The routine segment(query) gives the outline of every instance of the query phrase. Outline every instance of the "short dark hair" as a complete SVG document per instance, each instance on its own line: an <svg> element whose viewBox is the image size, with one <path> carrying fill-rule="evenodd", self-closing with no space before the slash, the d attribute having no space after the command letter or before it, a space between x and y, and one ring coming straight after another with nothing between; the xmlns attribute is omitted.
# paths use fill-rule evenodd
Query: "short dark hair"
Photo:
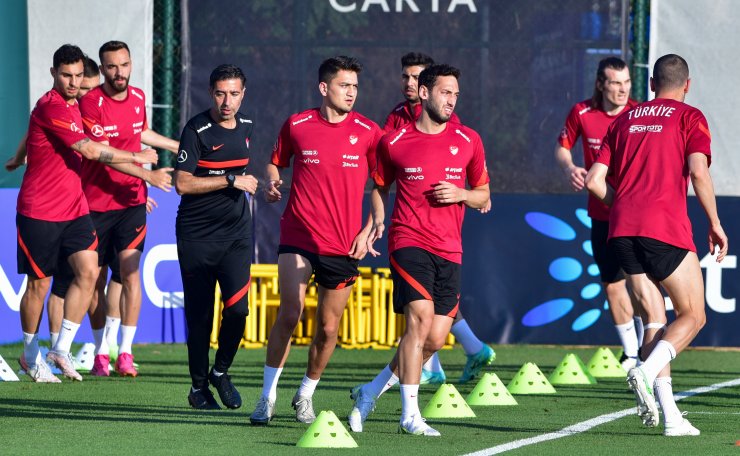
<svg viewBox="0 0 740 456"><path fill-rule="evenodd" d="M62 65L74 64L85 59L85 55L79 47L71 44L65 44L56 50L53 56L53 66L56 70Z"/></svg>
<svg viewBox="0 0 740 456"><path fill-rule="evenodd" d="M612 69L616 71L621 71L627 68L627 64L621 59L616 57L607 57L600 61L597 69L595 82L594 85L594 90L591 102L593 108L599 109L602 107L603 99L603 93L599 89L599 85L605 83L607 79L606 73L606 69Z"/></svg>
<svg viewBox="0 0 740 456"><path fill-rule="evenodd" d="M429 90L431 90L435 84L438 77L443 76L453 76L458 80L460 76L460 70L447 64L435 64L429 66L420 73L418 83L419 87L424 86Z"/></svg>
<svg viewBox="0 0 740 456"><path fill-rule="evenodd" d="M401 67L403 68L411 66L421 66L425 68L430 66L435 63L432 57L422 53L410 52L401 57Z"/></svg>
<svg viewBox="0 0 740 456"><path fill-rule="evenodd" d="M83 64L84 66L84 77L89 78L99 76L100 72L98 64L94 60L87 56L85 56Z"/></svg>
<svg viewBox="0 0 740 456"><path fill-rule="evenodd" d="M335 77L338 72L342 70L354 72L359 74L362 70L362 65L359 60L353 57L344 56L340 55L335 57L329 58L323 61L320 66L318 72L318 76L319 82L323 82L328 83Z"/></svg>
<svg viewBox="0 0 740 456"><path fill-rule="evenodd" d="M674 54L668 54L661 57L655 62L653 70L653 82L655 90L666 89L673 89L683 86L689 78L689 70L687 62L681 56Z"/></svg>
<svg viewBox="0 0 740 456"><path fill-rule="evenodd" d="M212 90L215 86L216 82L231 79L240 79L243 87L245 86L246 78L241 68L231 64L221 64L212 71L209 81L209 86Z"/></svg>
<svg viewBox="0 0 740 456"><path fill-rule="evenodd" d="M123 49L125 49L130 55L130 51L128 46L125 42L112 40L105 43L100 47L99 52L99 58L102 65L103 58L103 54L107 52L114 52Z"/></svg>

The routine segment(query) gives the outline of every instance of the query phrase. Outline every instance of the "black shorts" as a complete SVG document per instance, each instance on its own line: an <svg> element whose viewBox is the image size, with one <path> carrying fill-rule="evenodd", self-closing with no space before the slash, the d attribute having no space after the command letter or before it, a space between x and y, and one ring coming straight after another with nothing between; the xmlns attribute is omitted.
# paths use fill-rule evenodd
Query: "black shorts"
<svg viewBox="0 0 740 456"><path fill-rule="evenodd" d="M85 215L71 221L57 222L45 221L29 218L17 213L16 221L17 227L17 262L19 274L26 274L35 278L44 278L56 274L60 264L66 263L69 256L80 251L96 249L98 242L90 215Z"/></svg>
<svg viewBox="0 0 740 456"><path fill-rule="evenodd" d="M99 241L98 251L99 255L99 265L109 264L116 259L119 251L136 249L143 252L147 229L146 220L146 205L139 205L125 209L102 212L91 212L91 216L98 235Z"/></svg>
<svg viewBox="0 0 740 456"><path fill-rule="evenodd" d="M327 289L341 289L353 285L359 275L359 260L346 256L333 256L316 254L297 247L285 245L279 245L278 254L297 254L305 258L310 262L314 275L314 281L318 284Z"/></svg>
<svg viewBox="0 0 740 456"><path fill-rule="evenodd" d="M400 248L390 254L390 264L394 288L393 295L395 312L401 314L408 303L419 300L429 300L433 302L435 315L443 315L455 318L459 307L461 276L461 265L445 259L423 249L414 247Z"/></svg>
<svg viewBox="0 0 740 456"><path fill-rule="evenodd" d="M669 277L676 269L690 251L650 238L644 237L613 237L609 242L616 254L622 267L627 274L640 274L645 273L660 282Z"/></svg>
<svg viewBox="0 0 740 456"><path fill-rule="evenodd" d="M614 251L607 243L610 222L592 219L591 242L594 259L600 271L601 282L606 283L614 283L625 279L624 273L621 268L617 257Z"/></svg>

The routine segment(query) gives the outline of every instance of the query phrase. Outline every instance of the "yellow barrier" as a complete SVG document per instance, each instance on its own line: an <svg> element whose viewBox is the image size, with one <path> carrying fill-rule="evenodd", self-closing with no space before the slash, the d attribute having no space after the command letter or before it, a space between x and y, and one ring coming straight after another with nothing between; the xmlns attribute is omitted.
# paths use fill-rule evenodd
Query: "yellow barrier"
<svg viewBox="0 0 740 456"><path fill-rule="evenodd" d="M359 267L360 275L357 279L340 322L338 338L339 345L345 348L375 348L386 349L396 346L405 328L403 315L395 314L393 307L393 285L390 268L379 268ZM249 314L240 346L247 348L254 348L266 345L269 335L269 330L276 320L280 302L278 271L277 264L252 264L249 297ZM318 299L318 292L316 284L312 282L306 291L305 306L303 315L293 334L293 344L310 344L316 329L316 315ZM217 348L223 303L220 289L217 285L214 303L213 323L210 341L212 347ZM450 334L446 340L447 347L454 344L454 337Z"/></svg>

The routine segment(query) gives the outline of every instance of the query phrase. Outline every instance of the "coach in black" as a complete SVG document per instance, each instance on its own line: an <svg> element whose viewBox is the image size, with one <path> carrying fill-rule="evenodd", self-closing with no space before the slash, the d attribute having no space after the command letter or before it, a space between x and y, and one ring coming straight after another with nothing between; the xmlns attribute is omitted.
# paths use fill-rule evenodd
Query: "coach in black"
<svg viewBox="0 0 740 456"><path fill-rule="evenodd" d="M193 117L183 129L174 178L176 190L182 197L176 221L177 246L184 291L185 311L188 328L188 353L192 387L188 397L190 405L197 409L220 409L208 387L208 382L215 387L224 406L238 409L242 401L227 372L235 356L243 333L248 312L248 294L252 253L251 216L245 193L255 194L258 182L254 176L246 175L246 166L249 161L249 143L253 127L252 121L238 111L245 93L245 77L241 69L232 65L220 65L211 73L209 91L213 104L211 108ZM215 286L218 280L224 301L224 306L214 365L209 373L209 341L213 318Z"/></svg>

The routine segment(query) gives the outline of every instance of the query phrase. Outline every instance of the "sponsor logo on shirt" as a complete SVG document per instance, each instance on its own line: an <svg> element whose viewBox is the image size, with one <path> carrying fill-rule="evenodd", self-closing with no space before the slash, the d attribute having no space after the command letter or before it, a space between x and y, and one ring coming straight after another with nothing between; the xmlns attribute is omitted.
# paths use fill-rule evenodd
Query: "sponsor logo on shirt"
<svg viewBox="0 0 740 456"><path fill-rule="evenodd" d="M215 151L219 150L220 149L225 145L223 144L219 144L221 145L216 145L212 146L212 150Z"/></svg>
<svg viewBox="0 0 740 456"><path fill-rule="evenodd" d="M371 130L371 127L368 125L362 122L358 119L355 119L355 123L360 125L367 129L367 130Z"/></svg>
<svg viewBox="0 0 740 456"><path fill-rule="evenodd" d="M103 136L104 132L104 131L103 127L98 124L95 124L91 129L92 136L99 137Z"/></svg>
<svg viewBox="0 0 740 456"><path fill-rule="evenodd" d="M292 122L293 127L294 126L304 122L311 119L314 116L310 115L307 115L309 116L297 120Z"/></svg>
<svg viewBox="0 0 740 456"><path fill-rule="evenodd" d="M304 164L318 164L320 163L320 159L316 158L317 159L310 158L306 158L302 160Z"/></svg>
<svg viewBox="0 0 740 456"><path fill-rule="evenodd" d="M463 133L458 129L456 129L455 132L461 136L469 143L471 142L470 138Z"/></svg>
<svg viewBox="0 0 740 456"><path fill-rule="evenodd" d="M357 143L358 139L359 138L355 135L350 135L349 138L349 142L353 145Z"/></svg>
<svg viewBox="0 0 740 456"><path fill-rule="evenodd" d="M211 127L213 125L210 122L209 123L201 127L196 130L197 133L200 133L205 130Z"/></svg>
<svg viewBox="0 0 740 456"><path fill-rule="evenodd" d="M240 123L251 123L253 122L249 119L247 119L239 118Z"/></svg>
<svg viewBox="0 0 740 456"><path fill-rule="evenodd" d="M132 89L131 90L131 94L142 100L144 99L142 94L138 93L136 90ZM137 112L138 114L138 111Z"/></svg>
<svg viewBox="0 0 740 456"><path fill-rule="evenodd" d="M392 145L398 140L405 134L406 130L407 129L403 128L396 137L392 140L391 140L389 144Z"/></svg>
<svg viewBox="0 0 740 456"><path fill-rule="evenodd" d="M420 173L422 173L422 168L420 167L405 167L403 172L407 173L406 177L406 180L424 180L424 175Z"/></svg>
<svg viewBox="0 0 740 456"><path fill-rule="evenodd" d="M249 149L250 145L250 141L249 138L245 138L245 141L247 149Z"/></svg>
<svg viewBox="0 0 740 456"><path fill-rule="evenodd" d="M659 133L662 131L663 125L631 125L628 133L635 133L652 132Z"/></svg>
<svg viewBox="0 0 740 456"><path fill-rule="evenodd" d="M301 153L304 156L316 156L318 155L318 151L316 150L302 150Z"/></svg>
<svg viewBox="0 0 740 456"><path fill-rule="evenodd" d="M358 168L359 166L359 164L358 163L346 162L342 162L342 166L343 168L345 167Z"/></svg>
<svg viewBox="0 0 740 456"><path fill-rule="evenodd" d="M181 150L180 151L177 158L177 160L180 164L181 163L185 162L187 159L187 153L185 149Z"/></svg>
<svg viewBox="0 0 740 456"><path fill-rule="evenodd" d="M71 131L78 133L84 133L84 131L77 126L75 122L70 123L70 127Z"/></svg>
<svg viewBox="0 0 740 456"><path fill-rule="evenodd" d="M458 168L446 167L445 170L445 180L462 180L462 175L460 174L450 174L453 173L462 173L462 168Z"/></svg>
<svg viewBox="0 0 740 456"><path fill-rule="evenodd" d="M456 155L457 154L459 150L458 147L453 145L449 147L450 152L452 155Z"/></svg>
<svg viewBox="0 0 740 456"><path fill-rule="evenodd" d="M579 115L582 115L592 110L592 108L591 107L587 107L578 112Z"/></svg>
<svg viewBox="0 0 740 456"><path fill-rule="evenodd" d="M357 160L359 159L359 155L351 155L343 154L342 158L346 160Z"/></svg>
<svg viewBox="0 0 740 456"><path fill-rule="evenodd" d="M212 169L208 171L209 176L210 175L221 175L225 174L226 171L224 170L212 170Z"/></svg>
<svg viewBox="0 0 740 456"><path fill-rule="evenodd" d="M587 141L589 149L593 149L596 150L600 149L601 141L599 138L587 138Z"/></svg>
<svg viewBox="0 0 740 456"><path fill-rule="evenodd" d="M104 126L103 129L105 131L113 131L117 130L117 125L112 125L110 126Z"/></svg>

